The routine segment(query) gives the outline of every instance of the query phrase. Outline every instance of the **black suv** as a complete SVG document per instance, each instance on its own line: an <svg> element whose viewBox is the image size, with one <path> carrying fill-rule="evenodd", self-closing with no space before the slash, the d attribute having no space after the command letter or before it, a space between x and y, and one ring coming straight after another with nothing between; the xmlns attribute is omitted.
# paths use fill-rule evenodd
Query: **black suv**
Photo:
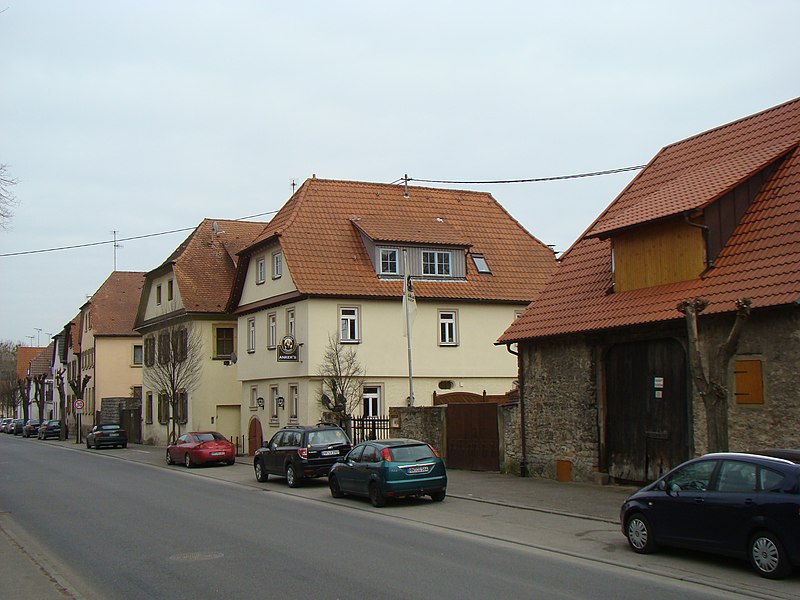
<svg viewBox="0 0 800 600"><path fill-rule="evenodd" d="M351 450L352 444L344 431L336 425L319 424L315 426L287 426L278 431L271 440L255 451L254 466L256 479L260 482L267 481L269 474L284 476L290 488L298 487L303 478L327 476L330 469L340 456L344 456Z"/></svg>

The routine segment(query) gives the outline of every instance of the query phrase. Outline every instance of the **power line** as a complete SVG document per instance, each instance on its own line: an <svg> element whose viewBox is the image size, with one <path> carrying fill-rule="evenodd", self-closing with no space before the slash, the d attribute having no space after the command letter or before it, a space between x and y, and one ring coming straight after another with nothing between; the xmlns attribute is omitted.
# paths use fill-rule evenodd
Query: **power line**
<svg viewBox="0 0 800 600"><path fill-rule="evenodd" d="M405 181L411 182L449 184L467 184L471 185L492 184L504 184L527 183L543 182L573 179L607 175L643 169L647 165L636 165L626 167L607 170L575 174L558 176L522 179L472 181L444 180L423 179L408 177L400 178L391 183L397 183Z"/></svg>
<svg viewBox="0 0 800 600"><path fill-rule="evenodd" d="M120 242L138 240L194 230L196 226L165 231L124 238L116 238L109 240L43 249L6 253L0 254L0 257L8 257L62 251L111 244L117 244ZM253 218L277 213L277 210L242 217L234 220L242 221Z"/></svg>

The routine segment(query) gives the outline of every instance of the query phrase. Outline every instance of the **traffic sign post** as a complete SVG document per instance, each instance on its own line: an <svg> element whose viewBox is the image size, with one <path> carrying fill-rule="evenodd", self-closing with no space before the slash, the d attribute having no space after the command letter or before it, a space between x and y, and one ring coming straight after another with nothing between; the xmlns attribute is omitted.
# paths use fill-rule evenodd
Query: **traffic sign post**
<svg viewBox="0 0 800 600"><path fill-rule="evenodd" d="M83 414L84 404L84 400L80 399L76 399L74 402L74 407L76 415L77 414Z"/></svg>

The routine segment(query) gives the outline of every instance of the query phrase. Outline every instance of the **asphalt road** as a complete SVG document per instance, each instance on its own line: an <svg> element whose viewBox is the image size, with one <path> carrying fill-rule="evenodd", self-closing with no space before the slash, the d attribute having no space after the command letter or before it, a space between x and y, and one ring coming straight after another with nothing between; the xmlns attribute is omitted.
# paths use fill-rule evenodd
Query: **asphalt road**
<svg viewBox="0 0 800 600"><path fill-rule="evenodd" d="M94 453L26 440L0 437L0 511L40 546L84 597L92 599L194 599L199 597L322 598L641 598L645 588L647 598L733 598L731 593L568 555L501 539L509 523L497 520L498 535L491 535L491 520L484 515L446 509L450 499L439 505L423 500L399 504L381 512L372 511L365 501L349 499L333 503L281 493L266 493L260 488L203 477L179 467L171 469L113 459L109 453ZM441 524L421 523L416 514L429 515L441 510ZM541 539L557 534L544 532Z"/></svg>

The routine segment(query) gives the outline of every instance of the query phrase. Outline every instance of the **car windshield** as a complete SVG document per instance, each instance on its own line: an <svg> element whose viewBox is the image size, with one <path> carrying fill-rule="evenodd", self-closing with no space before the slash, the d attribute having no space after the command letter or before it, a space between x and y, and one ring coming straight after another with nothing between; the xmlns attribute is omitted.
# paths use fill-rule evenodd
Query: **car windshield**
<svg viewBox="0 0 800 600"><path fill-rule="evenodd" d="M417 444L415 445L409 445L390 448L390 452L393 460L399 462L415 462L423 460L436 458L431 448L425 444Z"/></svg>
<svg viewBox="0 0 800 600"><path fill-rule="evenodd" d="M344 444L348 442L348 441L344 433L341 429L327 429L325 430L313 431L308 434L308 445L321 445Z"/></svg>

